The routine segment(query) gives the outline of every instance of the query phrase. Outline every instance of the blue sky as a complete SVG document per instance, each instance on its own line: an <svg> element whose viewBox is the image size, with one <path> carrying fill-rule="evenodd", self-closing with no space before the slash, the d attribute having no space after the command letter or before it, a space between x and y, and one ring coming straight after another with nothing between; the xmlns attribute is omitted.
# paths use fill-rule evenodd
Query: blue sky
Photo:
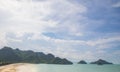
<svg viewBox="0 0 120 72"><path fill-rule="evenodd" d="M38 51L46 53L51 53L62 58L66 58L72 61L76 61L76 62L83 59L89 62L92 61L96 60L100 58L107 60L111 62L118 63L120 64L120 12L120 1L118 0L0 0L0 49L4 46L9 46L15 48L19 48L23 50L28 50L28 49L36 51Z"/></svg>

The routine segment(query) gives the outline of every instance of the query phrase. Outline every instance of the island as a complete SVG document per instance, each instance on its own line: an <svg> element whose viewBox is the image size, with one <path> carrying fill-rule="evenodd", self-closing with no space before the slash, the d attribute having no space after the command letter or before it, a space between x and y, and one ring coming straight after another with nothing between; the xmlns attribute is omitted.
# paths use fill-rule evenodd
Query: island
<svg viewBox="0 0 120 72"><path fill-rule="evenodd" d="M28 50L24 51L26 50L21 50L17 48L18 49L14 49L10 47L2 47L4 48L0 49L0 65L12 64L13 63L34 63L38 64L39 63L54 64L64 64L68 65L69 64L74 64L72 62L64 58L62 59L63 58L56 57L52 54L45 54L42 52L35 52L31 50Z"/></svg>
<svg viewBox="0 0 120 72"><path fill-rule="evenodd" d="M77 63L79 64L87 64L87 62L83 60L82 60Z"/></svg>
<svg viewBox="0 0 120 72"><path fill-rule="evenodd" d="M94 62L89 63L91 64L95 64L99 65L108 64L114 64L101 59L98 60Z"/></svg>

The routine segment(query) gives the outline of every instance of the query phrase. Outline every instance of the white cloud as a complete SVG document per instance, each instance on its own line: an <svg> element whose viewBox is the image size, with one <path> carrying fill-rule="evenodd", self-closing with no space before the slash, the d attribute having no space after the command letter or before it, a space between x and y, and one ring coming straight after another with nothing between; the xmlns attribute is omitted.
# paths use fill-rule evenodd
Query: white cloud
<svg viewBox="0 0 120 72"><path fill-rule="evenodd" d="M112 7L120 7L120 2L118 2L114 4L113 3Z"/></svg>
<svg viewBox="0 0 120 72"><path fill-rule="evenodd" d="M20 39L16 39L8 38L6 39L10 42L24 42Z"/></svg>
<svg viewBox="0 0 120 72"><path fill-rule="evenodd" d="M6 37L4 33L0 33L0 47L6 46L8 42L6 39Z"/></svg>
<svg viewBox="0 0 120 72"><path fill-rule="evenodd" d="M85 45L93 47L96 47L96 45L98 49L99 48L103 49L107 47L107 48L113 46L117 46L113 44L117 44L113 42L119 42L120 41L120 37L118 36L109 37L105 38L107 37L103 38L105 37L101 38L98 38L94 40L85 40L87 41L83 40L71 40L61 39L57 39L53 38L43 35L38 34L34 34L31 38L30 36L29 39L34 40L39 40L43 39L41 40L51 41L57 44L57 45L61 43L62 44L76 45L83 45L84 46Z"/></svg>
<svg viewBox="0 0 120 72"><path fill-rule="evenodd" d="M102 38L92 41L88 41L87 44L92 46L104 44L116 41L120 41L120 37L119 36L115 36L113 37L104 38L100 39Z"/></svg>
<svg viewBox="0 0 120 72"><path fill-rule="evenodd" d="M0 31L11 32L13 32L18 34L31 33L29 32L35 33L39 33L37 32L41 33L46 31L47 29L49 32L49 28L52 28L59 27L59 21L56 21L52 19L47 19L50 17L48 16L52 16L56 15L60 18L67 17L69 18L69 15L73 15L73 16L78 13L82 13L86 12L86 7L83 7L85 6L78 4L80 5L74 4L66 0L62 1L64 0L57 0L59 1L54 0L48 1L50 0L36 2L29 0L24 0L26 1L20 0L21 1L15 0L9 0L3 1L5 0L0 0L0 11L3 11L4 13L1 18L1 19L6 15L8 16L7 20L5 17L1 24ZM73 21L71 19L71 21L69 23ZM63 23L64 25L64 22Z"/></svg>
<svg viewBox="0 0 120 72"><path fill-rule="evenodd" d="M36 35L34 35L28 38L31 40L35 40L33 41L37 40L41 40L45 43L45 47L44 44L40 46L40 47L44 48L42 50L46 52L46 49L48 54L48 52L58 55L56 56L65 57L69 56L69 53L71 53L73 54L69 57L67 58L71 58L70 57L74 59L76 58L77 59L81 59L85 57L95 59L96 56L94 56L94 52L93 54L92 51L93 50L96 50L96 52L101 54L105 52L106 51L102 51L107 48L108 49L114 48L119 45L119 44L115 42L119 42L120 41L120 37L118 36L104 38L93 40L85 40L87 41L83 40L73 40L57 39L53 38L38 34ZM91 51L92 54L86 53L86 51L83 51L84 49L89 50L91 50L90 53ZM50 48L46 48L46 46L48 47ZM83 52L80 51L81 49ZM79 54L79 50L80 52Z"/></svg>
<svg viewBox="0 0 120 72"><path fill-rule="evenodd" d="M118 55L120 56L120 50L118 50L113 53L113 54Z"/></svg>
<svg viewBox="0 0 120 72"><path fill-rule="evenodd" d="M61 23L59 24L60 21L58 19L57 21L53 19L49 18L49 16L53 16L55 15L60 19L64 18L65 17L69 18L69 15L75 16L74 15L78 14L76 13L82 13L86 12L87 8L80 4L75 4L70 2L66 0L57 0L59 1L53 0L49 1L49 0L36 2L31 0L0 0L0 12L2 17L0 17L1 21L0 27L0 31L1 33L6 32L3 34L10 32L10 33L14 33L17 37L21 37L24 36L25 33L30 33L41 34L41 38L43 37L44 39L47 38L47 37L44 38L42 35L43 32L52 31L51 28L57 28L61 26L61 24L64 26L64 21ZM71 31L77 35L82 35L82 32L81 34L72 29L69 33L71 33ZM73 23L71 18L71 20L67 20L70 22L68 23ZM58 29L53 30L54 31ZM68 24L67 26L69 26ZM5 37L4 38L5 40Z"/></svg>

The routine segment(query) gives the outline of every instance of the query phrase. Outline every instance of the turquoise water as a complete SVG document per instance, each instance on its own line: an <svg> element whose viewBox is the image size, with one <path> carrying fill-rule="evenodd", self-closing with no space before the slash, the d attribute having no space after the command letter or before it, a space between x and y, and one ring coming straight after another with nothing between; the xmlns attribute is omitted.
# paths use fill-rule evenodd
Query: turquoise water
<svg viewBox="0 0 120 72"><path fill-rule="evenodd" d="M38 72L120 72L120 65L101 65L103 66L95 65L88 64L86 65L81 64L67 65L61 65L47 64L41 64L37 65Z"/></svg>

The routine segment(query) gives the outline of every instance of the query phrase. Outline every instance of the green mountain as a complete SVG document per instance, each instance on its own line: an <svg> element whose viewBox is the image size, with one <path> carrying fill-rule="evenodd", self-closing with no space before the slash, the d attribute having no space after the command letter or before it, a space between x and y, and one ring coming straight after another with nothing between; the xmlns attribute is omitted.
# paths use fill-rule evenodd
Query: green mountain
<svg viewBox="0 0 120 72"><path fill-rule="evenodd" d="M6 64L13 63L39 63L54 64L74 64L72 62L67 60L68 59L62 59L58 57L53 56L55 55L49 54L45 54L42 52L35 52L30 50L24 51L17 49L13 49L9 47L5 47L1 49L0 50L0 64L3 64L8 63Z"/></svg>

